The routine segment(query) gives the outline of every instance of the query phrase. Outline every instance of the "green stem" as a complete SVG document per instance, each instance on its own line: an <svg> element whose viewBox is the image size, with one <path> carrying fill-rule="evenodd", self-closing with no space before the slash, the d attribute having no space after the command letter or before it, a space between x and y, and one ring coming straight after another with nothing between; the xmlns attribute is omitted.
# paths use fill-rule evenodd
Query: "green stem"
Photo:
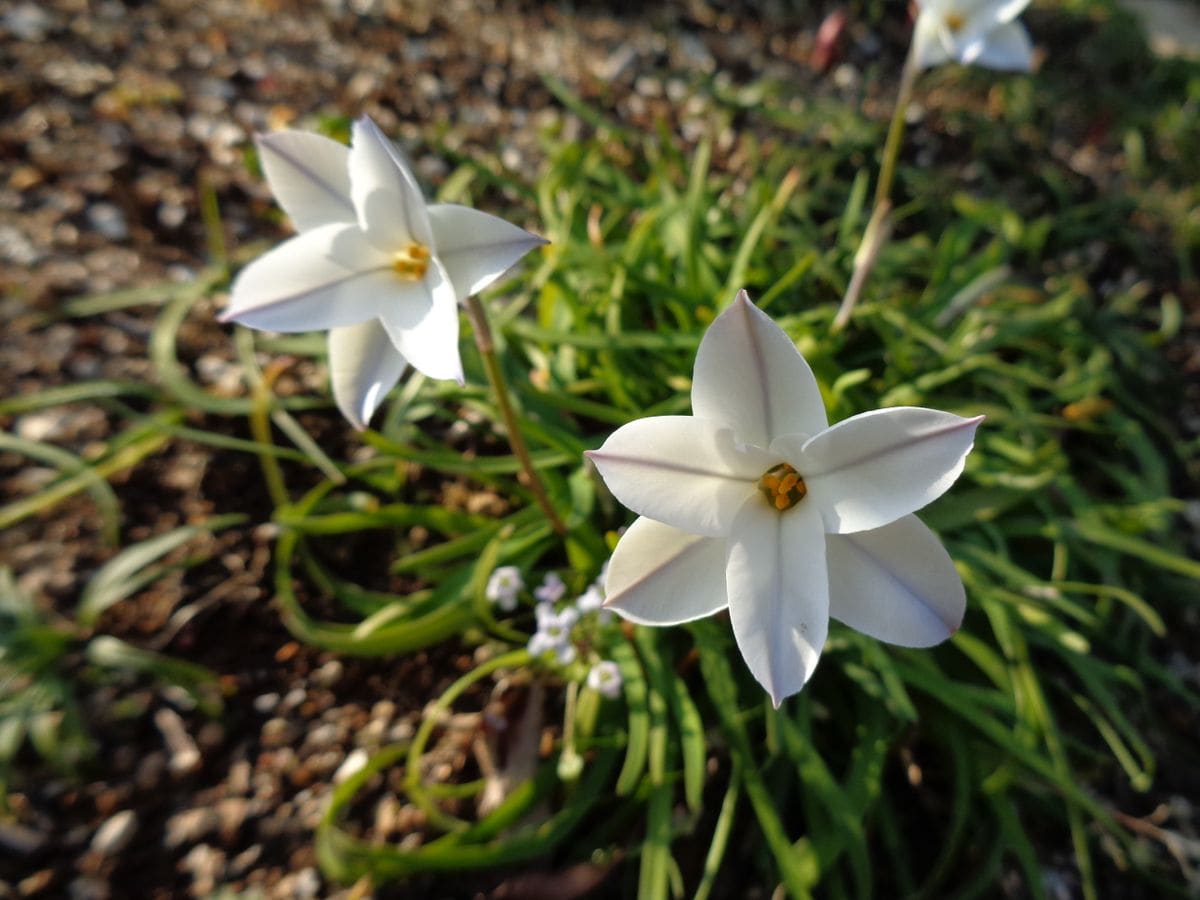
<svg viewBox="0 0 1200 900"><path fill-rule="evenodd" d="M491 329L484 309L477 296L471 295L467 301L467 311L472 323L477 347L481 355L507 431L510 445L521 466L524 477L524 482L545 514L556 534L566 536L567 528L550 502L549 498L532 462L519 425L495 350Z"/></svg>
<svg viewBox="0 0 1200 900"><path fill-rule="evenodd" d="M577 700L579 685L577 681L570 681L567 686L565 702L562 747L557 769L560 780L569 783L577 781L583 769L584 761L576 750L575 743L575 735Z"/></svg>
<svg viewBox="0 0 1200 900"><path fill-rule="evenodd" d="M872 213L855 257L852 278L832 326L834 332L840 331L848 323L861 293L890 232L890 214L892 207L890 196L906 122L906 116L919 67L916 62L914 41L910 48L903 67L894 110L884 145L879 178L877 183Z"/></svg>
<svg viewBox="0 0 1200 900"><path fill-rule="evenodd" d="M903 65L895 107L885 142L879 180L877 185L874 203L876 208L889 199L906 122L906 117L916 77L919 71L915 58L915 40Z"/></svg>

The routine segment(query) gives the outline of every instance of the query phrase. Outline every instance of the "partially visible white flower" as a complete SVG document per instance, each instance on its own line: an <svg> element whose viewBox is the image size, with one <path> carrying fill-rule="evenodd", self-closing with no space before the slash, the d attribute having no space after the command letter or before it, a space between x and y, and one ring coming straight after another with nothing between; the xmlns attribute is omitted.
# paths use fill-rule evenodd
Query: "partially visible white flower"
<svg viewBox="0 0 1200 900"><path fill-rule="evenodd" d="M585 592L576 599L576 607L581 614L595 614L599 622L606 623L613 615L612 611L603 608L604 602L604 593L600 584L594 582Z"/></svg>
<svg viewBox="0 0 1200 900"><path fill-rule="evenodd" d="M911 513L939 497L959 477L980 420L924 408L900 407L864 412L829 427L817 381L791 339L742 293L711 325L698 348L692 385L693 416L658 416L627 423L589 456L615 497L641 515L619 540L608 570L605 605L632 621L652 625L678 624L728 609L737 645L751 671L776 704L802 688L818 663L831 616L868 635L903 646L923 647L945 640L959 627L966 606L963 584L939 539Z"/></svg>
<svg viewBox="0 0 1200 900"><path fill-rule="evenodd" d="M933 67L952 60L999 70L1028 71L1032 68L1032 45L1026 29L1016 19L1028 4L1030 0L917 0L919 11L913 33L913 57L918 69Z"/></svg>
<svg viewBox="0 0 1200 900"><path fill-rule="evenodd" d="M602 607L604 600L604 596L601 590L597 585L593 584L581 595L576 599L576 606L581 613L586 613L598 610Z"/></svg>
<svg viewBox="0 0 1200 900"><path fill-rule="evenodd" d="M523 586L523 580L520 570L515 566L500 566L491 573L485 589L485 597L506 612L512 612L517 606L518 594Z"/></svg>
<svg viewBox="0 0 1200 900"><path fill-rule="evenodd" d="M564 596L566 591L566 585L556 572L551 571L546 574L541 585L533 591L534 596L539 602L551 604L556 602Z"/></svg>
<svg viewBox="0 0 1200 900"><path fill-rule="evenodd" d="M538 604L535 610L538 626L526 647L533 656L538 657L547 652L553 652L559 664L566 665L576 658L576 650L570 639L571 630L578 620L579 614L574 608L569 607L557 612L551 603L544 602Z"/></svg>
<svg viewBox="0 0 1200 900"><path fill-rule="evenodd" d="M587 677L587 685L609 699L615 699L620 695L622 687L622 678L619 668L615 662L609 661L601 661L592 667Z"/></svg>
<svg viewBox="0 0 1200 900"><path fill-rule="evenodd" d="M329 330L329 361L334 398L341 412L360 430L409 364L429 377L463 381L458 344L458 302L488 286L530 250L546 241L500 219L461 205L427 204L403 156L367 116L354 122L351 148L314 133L283 131L257 137L263 170L274 195L300 233L243 268L232 285L229 305L220 318L256 328L284 332Z"/></svg>

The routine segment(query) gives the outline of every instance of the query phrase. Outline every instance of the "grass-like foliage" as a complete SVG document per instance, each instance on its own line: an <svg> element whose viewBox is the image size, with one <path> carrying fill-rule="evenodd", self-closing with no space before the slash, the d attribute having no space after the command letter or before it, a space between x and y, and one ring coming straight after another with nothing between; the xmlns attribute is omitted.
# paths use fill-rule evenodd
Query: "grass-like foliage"
<svg viewBox="0 0 1200 900"><path fill-rule="evenodd" d="M1164 663L1200 574L1180 524L1195 445L1180 437L1180 387L1162 352L1178 336L1181 287L1195 291L1196 224L1177 192L1196 198L1196 128L1197 70L1140 57L1107 6L1032 16L1031 29L1079 29L1073 59L1052 57L1029 79L952 69L928 74L917 89L927 109L898 168L894 233L848 328L830 329L863 225L883 125L825 100L787 104L795 89L766 82L738 92L697 80L692 89L712 95L712 134L690 147L671 133L637 134L552 82L548 87L589 124L582 139L545 134L546 165L534 177L504 172L486 160L462 160L440 195L527 222L552 242L485 298L524 432L569 537L557 538L518 478L478 356L464 343L467 386L410 377L385 404L352 460L310 438L297 420L325 398L276 398L271 388L286 362L259 372L255 352L321 356L321 341L236 333L249 384L246 397L218 398L198 385L176 358L174 336L197 298L222 286L223 272L166 302L150 348L161 382L131 410L125 454L166 433L258 456L274 506L277 605L298 639L345 654L385 656L466 644L479 663L431 701L413 741L384 750L337 788L316 838L323 868L335 878L385 880L529 863L607 873L616 896L765 896L780 882L791 896L982 896L1004 879L1031 895L1103 896L1106 878L1183 893L1187 862L1171 856L1170 827L1131 828L1155 795L1178 789L1163 765L1188 744L1163 718L1171 707L1196 708L1200 696ZM535 626L529 591L512 614L488 603L486 581L498 565L518 566L531 587L553 570L576 596L596 578L629 514L611 499L581 457L620 424L643 415L687 413L691 364L702 332L741 287L792 336L816 372L833 421L879 406L916 405L987 417L959 484L920 515L943 538L968 588L968 613L962 630L935 651L899 651L836 625L810 685L776 711L745 670L723 616L668 630L586 621L578 628L579 658L567 665L532 659L524 647ZM500 676L514 695L496 770L440 784L425 770L426 752L448 712L483 707ZM425 813L427 840L417 848L380 845L355 822L361 799L383 789L402 792ZM1093 125L1091 102L1104 107L1107 133L1098 149L1123 161L1100 192L1063 147ZM63 478L108 505L105 464L62 460ZM590 660L614 659L625 681L619 701L582 686ZM129 386L95 384L58 399L109 402ZM181 424L183 409L204 412L207 431Z"/></svg>

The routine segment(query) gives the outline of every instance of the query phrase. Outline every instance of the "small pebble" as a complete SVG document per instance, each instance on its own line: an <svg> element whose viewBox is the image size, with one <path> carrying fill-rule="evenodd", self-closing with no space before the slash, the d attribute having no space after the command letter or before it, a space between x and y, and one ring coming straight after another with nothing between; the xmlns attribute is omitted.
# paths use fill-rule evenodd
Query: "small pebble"
<svg viewBox="0 0 1200 900"><path fill-rule="evenodd" d="M211 894L224 874L225 864L225 853L206 844L199 844L192 848L179 864L180 868L191 873L193 879L192 896L206 897Z"/></svg>
<svg viewBox="0 0 1200 900"><path fill-rule="evenodd" d="M124 214L119 207L111 203L94 203L87 209L87 218L90 226L108 240L115 241L124 241L129 235L129 230Z"/></svg>
<svg viewBox="0 0 1200 900"><path fill-rule="evenodd" d="M276 748L291 744L299 736L299 729L289 720L280 717L276 717L266 721L263 725L260 734L260 741L265 748Z"/></svg>
<svg viewBox="0 0 1200 900"><path fill-rule="evenodd" d="M111 893L106 880L95 876L85 876L74 879L68 886L68 895L71 900L109 900Z"/></svg>
<svg viewBox="0 0 1200 900"><path fill-rule="evenodd" d="M3 17L0 24L14 36L20 40L31 42L39 42L43 40L52 23L50 17L39 5L32 3L22 3L9 10Z"/></svg>
<svg viewBox="0 0 1200 900"><path fill-rule="evenodd" d="M192 843L215 829L219 824L219 818L213 809L206 807L199 807L186 810L171 816L166 822L163 842L165 847L169 849Z"/></svg>
<svg viewBox="0 0 1200 900"><path fill-rule="evenodd" d="M343 673L344 667L342 663L338 660L334 659L327 662L318 669L313 675L313 680L319 685L323 687L331 687L339 681Z"/></svg>
<svg viewBox="0 0 1200 900"><path fill-rule="evenodd" d="M134 810L127 809L116 813L106 820L96 831L90 845L92 851L102 856L115 856L128 845L137 831L138 819Z"/></svg>
<svg viewBox="0 0 1200 900"><path fill-rule="evenodd" d="M308 734L305 744L314 748L325 748L338 743L342 730L337 724L327 723L312 729Z"/></svg>
<svg viewBox="0 0 1200 900"><path fill-rule="evenodd" d="M201 762L201 754L194 741L188 733L181 717L171 709L164 707L156 711L153 721L160 731L171 754L167 768L174 774L186 774L198 768Z"/></svg>
<svg viewBox="0 0 1200 900"><path fill-rule="evenodd" d="M357 748L349 753L333 775L333 783L341 784L362 769L369 760L369 753L364 748Z"/></svg>

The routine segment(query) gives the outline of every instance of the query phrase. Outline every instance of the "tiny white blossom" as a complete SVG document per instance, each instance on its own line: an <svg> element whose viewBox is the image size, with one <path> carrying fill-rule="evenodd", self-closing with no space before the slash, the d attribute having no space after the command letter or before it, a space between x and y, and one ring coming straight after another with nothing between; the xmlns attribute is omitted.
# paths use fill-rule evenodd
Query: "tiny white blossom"
<svg viewBox="0 0 1200 900"><path fill-rule="evenodd" d="M556 572L551 571L545 575L542 583L534 592L535 599L543 603L555 603L565 595L566 585Z"/></svg>
<svg viewBox="0 0 1200 900"><path fill-rule="evenodd" d="M604 596L602 591L597 585L593 584L581 595L576 599L576 606L581 613L586 613L595 611L601 609L604 601Z"/></svg>
<svg viewBox="0 0 1200 900"><path fill-rule="evenodd" d="M593 614L598 622L605 624L613 617L613 611L604 608L604 594L602 586L594 582L576 601L576 607L581 614Z"/></svg>
<svg viewBox="0 0 1200 900"><path fill-rule="evenodd" d="M523 586L523 580L520 570L515 566L501 566L494 570L490 576L485 589L485 597L503 610L509 612L517 608L518 594Z"/></svg>
<svg viewBox="0 0 1200 900"><path fill-rule="evenodd" d="M623 681L619 668L615 662L609 661L601 661L592 667L587 677L587 685L609 699L615 699L620 695Z"/></svg>
<svg viewBox="0 0 1200 900"><path fill-rule="evenodd" d="M255 328L283 332L329 330L329 364L334 397L341 412L360 430L409 364L431 378L463 380L458 344L458 302L487 287L525 254L546 241L496 217L463 206L426 203L404 157L367 116L354 122L351 148L314 133L282 131L256 138L264 173L274 195L300 233L244 267L232 285L229 305L221 317Z"/></svg>
<svg viewBox="0 0 1200 900"><path fill-rule="evenodd" d="M804 686L819 660L831 616L868 635L907 647L931 646L951 636L958 628L966 608L963 584L941 542L912 513L944 493L961 473L980 420L925 408L901 407L864 412L829 427L817 380L789 337L742 293L711 325L698 348L692 385L693 416L652 416L623 425L596 451L587 453L615 497L641 515L620 539L609 566L605 605L632 621L653 625L679 624L728 609L736 642L747 664L777 705Z"/></svg>
<svg viewBox="0 0 1200 900"><path fill-rule="evenodd" d="M570 639L571 629L578 620L578 612L572 607L557 612L551 603L541 602L535 609L538 626L527 647L531 655L538 656L553 650L558 663L565 665L574 660L577 652Z"/></svg>
<svg viewBox="0 0 1200 900"><path fill-rule="evenodd" d="M952 60L999 70L1028 71L1032 68L1032 45L1027 31L1016 19L1028 4L1030 0L917 0L919 11L913 33L913 56L917 68L929 68Z"/></svg>

